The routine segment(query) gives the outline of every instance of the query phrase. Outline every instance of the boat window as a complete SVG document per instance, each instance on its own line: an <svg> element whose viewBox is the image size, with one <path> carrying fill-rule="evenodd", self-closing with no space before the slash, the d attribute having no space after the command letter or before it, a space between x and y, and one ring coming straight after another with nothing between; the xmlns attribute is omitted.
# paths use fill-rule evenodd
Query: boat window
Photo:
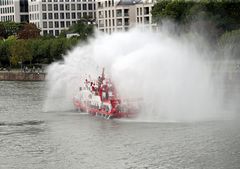
<svg viewBox="0 0 240 169"><path fill-rule="evenodd" d="M106 92L102 92L102 99L106 99Z"/></svg>

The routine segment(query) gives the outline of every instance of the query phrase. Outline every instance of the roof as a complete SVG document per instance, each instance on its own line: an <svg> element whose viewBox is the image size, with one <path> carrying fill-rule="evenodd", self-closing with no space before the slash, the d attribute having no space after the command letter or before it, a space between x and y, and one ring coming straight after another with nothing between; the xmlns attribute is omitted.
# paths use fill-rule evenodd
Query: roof
<svg viewBox="0 0 240 169"><path fill-rule="evenodd" d="M118 4L119 5L133 5L138 3L142 3L142 0L120 0Z"/></svg>

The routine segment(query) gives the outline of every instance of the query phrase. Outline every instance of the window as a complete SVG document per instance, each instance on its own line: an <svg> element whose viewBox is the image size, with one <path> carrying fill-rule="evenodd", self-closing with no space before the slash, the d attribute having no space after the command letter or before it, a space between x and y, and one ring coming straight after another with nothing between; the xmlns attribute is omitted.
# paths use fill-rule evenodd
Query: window
<svg viewBox="0 0 240 169"><path fill-rule="evenodd" d="M42 11L46 11L46 4L42 4Z"/></svg>
<svg viewBox="0 0 240 169"><path fill-rule="evenodd" d="M129 10L128 9L124 9L124 16L129 16Z"/></svg>
<svg viewBox="0 0 240 169"><path fill-rule="evenodd" d="M91 10L93 9L92 4L88 4L88 9Z"/></svg>
<svg viewBox="0 0 240 169"><path fill-rule="evenodd" d="M91 12L89 12L89 18L93 18L93 13Z"/></svg>
<svg viewBox="0 0 240 169"><path fill-rule="evenodd" d="M77 10L81 10L81 4L77 4Z"/></svg>
<svg viewBox="0 0 240 169"><path fill-rule="evenodd" d="M74 13L72 13L72 19L76 19L76 14Z"/></svg>
<svg viewBox="0 0 240 169"><path fill-rule="evenodd" d="M53 21L49 22L49 28L53 28L53 22L51 22Z"/></svg>
<svg viewBox="0 0 240 169"><path fill-rule="evenodd" d="M45 36L48 34L46 29L45 31L44 29L43 34Z"/></svg>
<svg viewBox="0 0 240 169"><path fill-rule="evenodd" d="M64 19L64 13L60 13L60 19Z"/></svg>
<svg viewBox="0 0 240 169"><path fill-rule="evenodd" d="M62 10L63 12L64 8L64 4L60 4L60 10Z"/></svg>
<svg viewBox="0 0 240 169"><path fill-rule="evenodd" d="M47 19L47 14L45 13L42 14L42 18L43 20Z"/></svg>
<svg viewBox="0 0 240 169"><path fill-rule="evenodd" d="M75 10L75 4L71 4L71 10Z"/></svg>
<svg viewBox="0 0 240 169"><path fill-rule="evenodd" d="M59 19L58 14L59 13L54 13L54 19Z"/></svg>
<svg viewBox="0 0 240 169"><path fill-rule="evenodd" d="M117 26L122 26L122 19L117 19Z"/></svg>
<svg viewBox="0 0 240 169"><path fill-rule="evenodd" d="M28 12L29 11L28 2L27 0L20 0L20 12ZM9 1L10 0L6 1L9 2Z"/></svg>
<svg viewBox="0 0 240 169"><path fill-rule="evenodd" d="M122 15L122 11L123 10L120 9L116 10L116 15L117 17L121 17Z"/></svg>
<svg viewBox="0 0 240 169"><path fill-rule="evenodd" d="M144 24L149 24L149 17L144 17Z"/></svg>
<svg viewBox="0 0 240 169"><path fill-rule="evenodd" d="M61 28L65 27L65 25L64 21L61 21L60 24Z"/></svg>
<svg viewBox="0 0 240 169"><path fill-rule="evenodd" d="M55 28L59 28L59 22L57 21L55 21L54 26L55 24Z"/></svg>
<svg viewBox="0 0 240 169"><path fill-rule="evenodd" d="M108 21L106 19L105 21L105 25L107 28L108 24Z"/></svg>
<svg viewBox="0 0 240 169"><path fill-rule="evenodd" d="M70 10L70 5L68 4L66 4L65 7L66 10Z"/></svg>
<svg viewBox="0 0 240 169"><path fill-rule="evenodd" d="M66 13L66 19L70 19L70 13Z"/></svg>
<svg viewBox="0 0 240 169"><path fill-rule="evenodd" d="M80 19L81 17L81 13L79 11L77 14L77 19Z"/></svg>
<svg viewBox="0 0 240 169"><path fill-rule="evenodd" d="M85 4L83 4L83 10L87 10L87 5Z"/></svg>
<svg viewBox="0 0 240 169"><path fill-rule="evenodd" d="M43 28L47 28L47 22L43 22Z"/></svg>
<svg viewBox="0 0 240 169"><path fill-rule="evenodd" d="M53 17L52 13L48 13L48 19L53 19Z"/></svg>
<svg viewBox="0 0 240 169"><path fill-rule="evenodd" d="M66 21L66 27L70 27L70 21Z"/></svg>
<svg viewBox="0 0 240 169"><path fill-rule="evenodd" d="M59 36L59 30L55 30L55 36Z"/></svg>
<svg viewBox="0 0 240 169"><path fill-rule="evenodd" d="M144 15L149 15L149 7L144 7Z"/></svg>
<svg viewBox="0 0 240 169"><path fill-rule="evenodd" d="M48 4L48 11L52 11L52 4Z"/></svg>
<svg viewBox="0 0 240 169"><path fill-rule="evenodd" d="M54 11L58 11L58 4L54 4Z"/></svg>
<svg viewBox="0 0 240 169"><path fill-rule="evenodd" d="M53 30L49 30L49 35L53 36Z"/></svg>

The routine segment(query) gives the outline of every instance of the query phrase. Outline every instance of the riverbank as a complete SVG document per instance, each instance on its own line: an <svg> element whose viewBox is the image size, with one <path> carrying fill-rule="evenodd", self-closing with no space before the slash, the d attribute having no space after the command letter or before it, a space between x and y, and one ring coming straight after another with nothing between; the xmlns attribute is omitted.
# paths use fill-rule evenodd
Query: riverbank
<svg viewBox="0 0 240 169"><path fill-rule="evenodd" d="M0 81L44 81L46 76L46 73L44 72L22 72L17 70L15 71L0 71Z"/></svg>

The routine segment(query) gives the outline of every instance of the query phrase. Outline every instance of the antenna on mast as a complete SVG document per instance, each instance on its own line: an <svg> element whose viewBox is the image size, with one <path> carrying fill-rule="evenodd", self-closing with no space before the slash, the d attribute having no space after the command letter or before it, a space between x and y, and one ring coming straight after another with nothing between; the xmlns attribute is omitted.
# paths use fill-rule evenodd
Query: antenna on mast
<svg viewBox="0 0 240 169"><path fill-rule="evenodd" d="M102 78L104 81L105 77L105 68L103 68L102 73Z"/></svg>

